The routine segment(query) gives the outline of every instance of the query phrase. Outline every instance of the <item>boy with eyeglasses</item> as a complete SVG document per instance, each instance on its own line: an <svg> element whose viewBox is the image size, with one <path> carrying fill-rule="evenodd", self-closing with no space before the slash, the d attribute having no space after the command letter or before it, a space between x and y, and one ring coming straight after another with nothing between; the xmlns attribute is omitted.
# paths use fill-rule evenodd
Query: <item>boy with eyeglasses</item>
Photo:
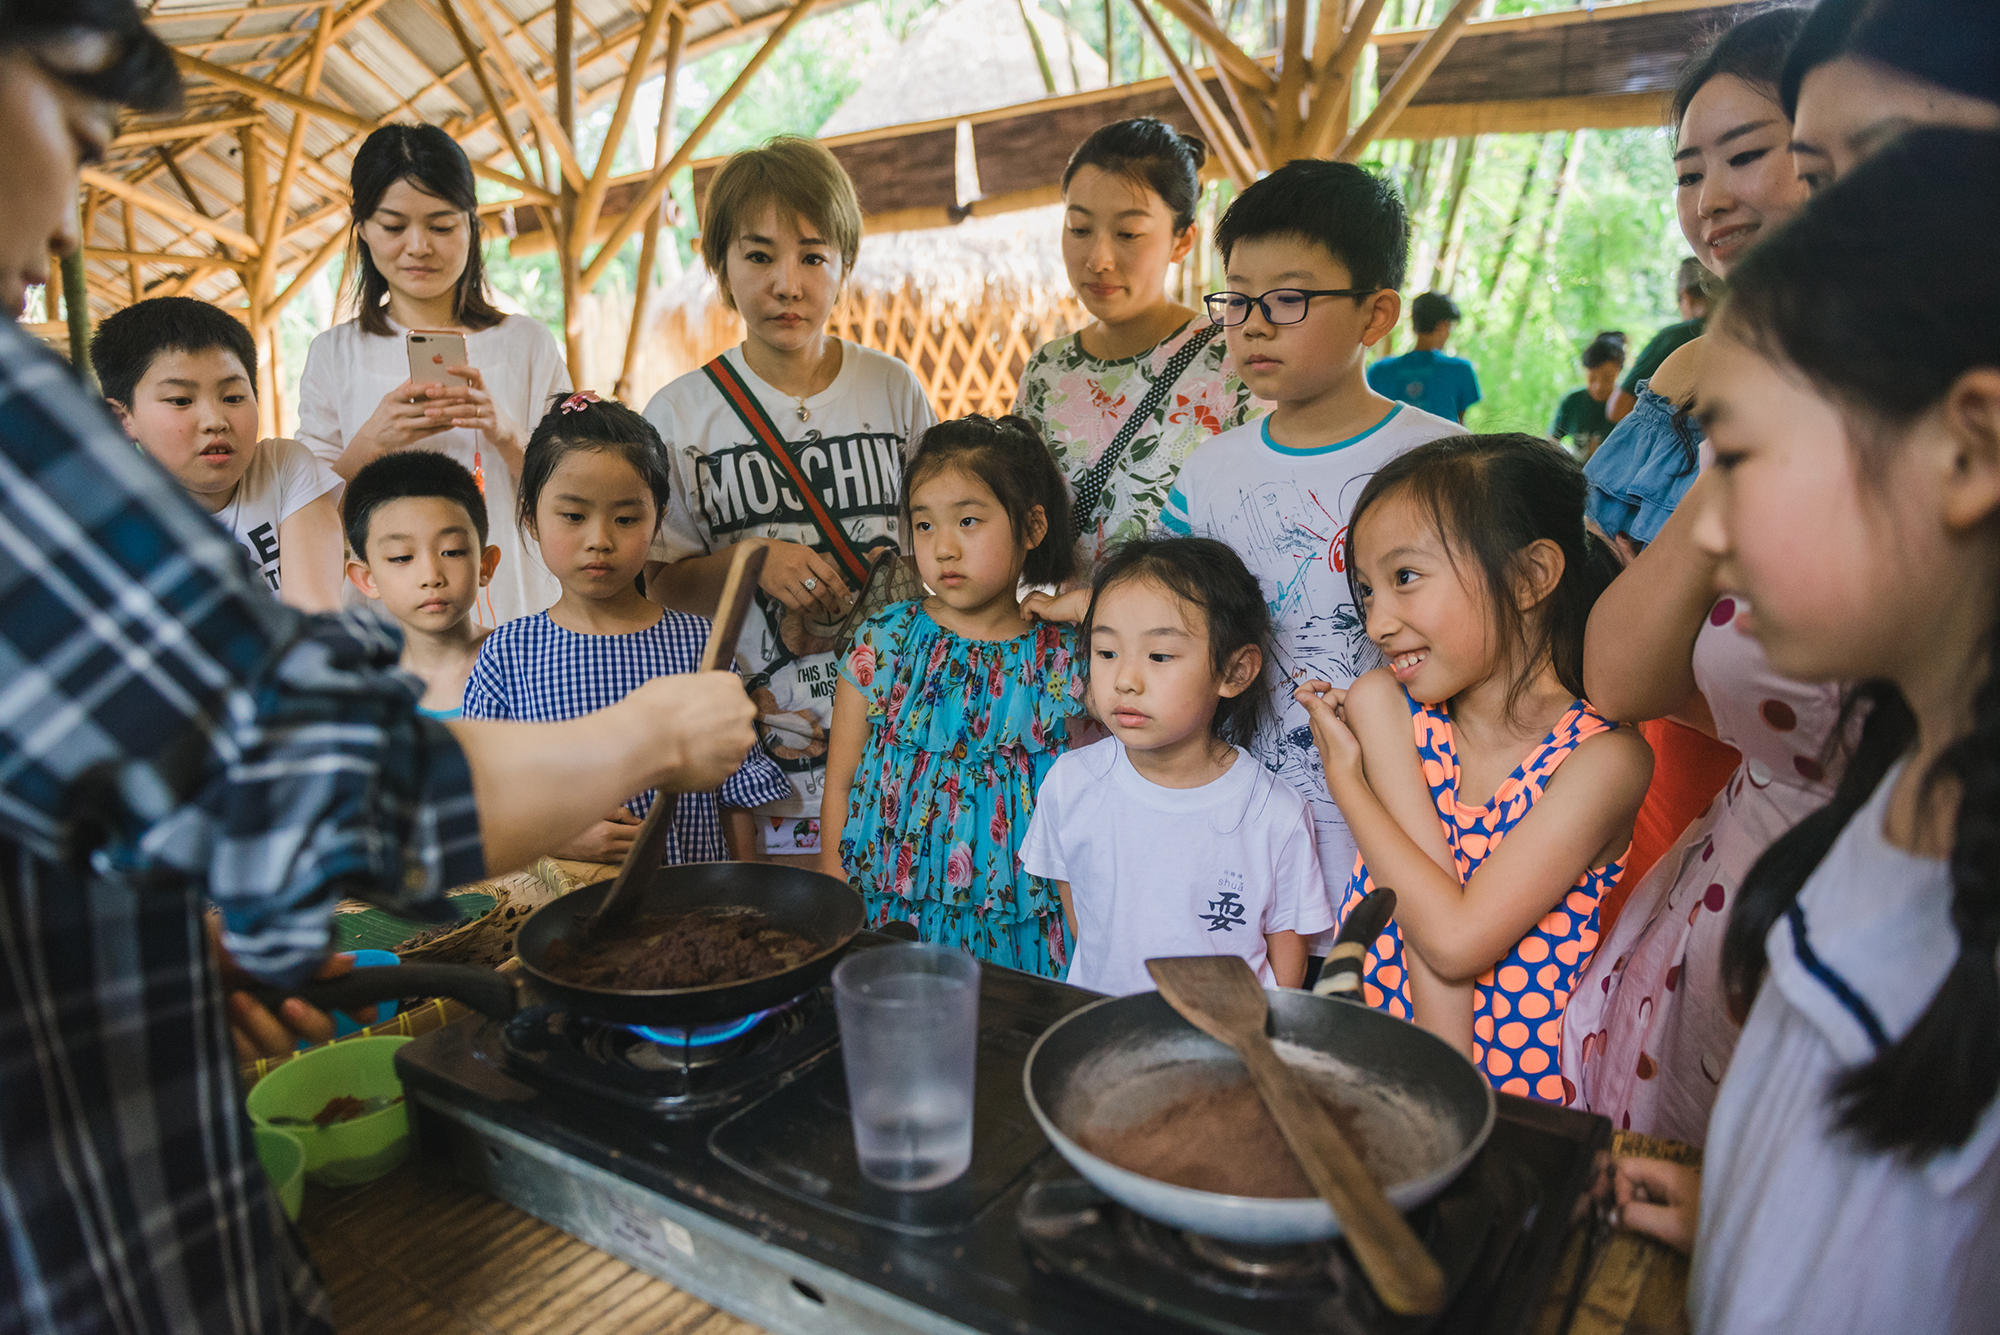
<svg viewBox="0 0 2000 1335"><path fill-rule="evenodd" d="M1321 864L1331 892L1343 890L1355 861L1355 843L1328 792L1303 709L1291 697L1298 683L1314 677L1343 688L1382 660L1350 598L1345 547L1349 511L1369 477L1389 459L1428 440L1464 433L1459 424L1376 394L1365 379L1365 351L1392 330L1400 315L1409 231L1404 205L1391 186L1352 164L1299 159L1251 186L1230 205L1216 232L1229 290L1204 298L1211 318L1224 325L1231 361L1255 395L1276 405L1268 416L1213 437L1190 456L1169 496L1161 524L1171 532L1216 537L1233 547L1257 576L1272 610L1276 663L1267 677L1274 706L1250 750L1305 797L1313 813Z"/></svg>

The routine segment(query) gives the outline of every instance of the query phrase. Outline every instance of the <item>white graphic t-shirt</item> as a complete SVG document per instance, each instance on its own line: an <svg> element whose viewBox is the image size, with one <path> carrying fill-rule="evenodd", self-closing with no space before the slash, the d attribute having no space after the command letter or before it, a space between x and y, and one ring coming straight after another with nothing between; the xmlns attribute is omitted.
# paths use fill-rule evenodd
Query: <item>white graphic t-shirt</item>
<svg viewBox="0 0 2000 1335"><path fill-rule="evenodd" d="M806 400L807 421L798 420L798 401L762 381L745 363L740 346L724 354L793 449L796 462L854 548L865 559L872 548L900 548L899 508L903 466L923 432L937 420L920 382L906 363L871 349L843 342L841 370L829 388ZM751 536L801 544L826 554L830 550L801 500L709 378L698 369L668 384L648 403L644 414L660 433L673 463L673 490L650 556L668 562L717 552ZM794 784L795 804L763 808L767 812L817 817L824 780L826 740L838 674L833 637L836 627L810 620L759 590L746 620L738 662L759 711L762 745Z"/></svg>
<svg viewBox="0 0 2000 1335"><path fill-rule="evenodd" d="M1161 519L1170 532L1217 538L1235 549L1258 580L1271 611L1276 662L1271 666L1273 721L1267 722L1250 748L1262 766L1282 777L1310 806L1317 830L1320 864L1332 894L1344 890L1357 852L1345 822L1328 792L1303 707L1293 702L1292 691L1304 680L1318 678L1341 688L1383 661L1350 597L1345 550L1349 514L1369 478L1390 459L1428 440L1464 434L1464 427L1410 406L1397 404L1375 427L1348 439L1311 450L1286 449L1269 439L1267 418L1219 435L1196 451L1184 465Z"/></svg>
<svg viewBox="0 0 2000 1335"><path fill-rule="evenodd" d="M1275 985L1264 936L1287 929L1309 937L1332 928L1331 902L1317 860L1311 820L1302 800L1241 750L1223 776L1192 790L1161 787L1140 775L1116 737L1059 756L1043 783L1020 855L1021 866L1032 874L1069 882L1078 931L1066 982L1116 996L1154 989L1144 961L1159 956L1230 954L1245 959L1266 985Z"/></svg>
<svg viewBox="0 0 2000 1335"><path fill-rule="evenodd" d="M274 595L281 591L279 528L292 514L339 487L339 479L301 443L284 437L261 441L232 498L215 516L250 554Z"/></svg>

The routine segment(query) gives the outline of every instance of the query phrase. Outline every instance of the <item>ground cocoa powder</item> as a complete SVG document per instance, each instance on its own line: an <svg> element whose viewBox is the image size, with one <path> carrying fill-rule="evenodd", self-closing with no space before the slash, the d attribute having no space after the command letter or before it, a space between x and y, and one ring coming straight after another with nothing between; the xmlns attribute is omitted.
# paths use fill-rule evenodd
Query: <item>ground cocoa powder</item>
<svg viewBox="0 0 2000 1335"><path fill-rule="evenodd" d="M1122 1168L1159 1181L1218 1194L1268 1198L1302 1198L1316 1195L1254 1087L1247 1080L1212 1088L1174 1102L1141 1121L1108 1131L1087 1127L1076 1138L1085 1150ZM1358 1113L1314 1089L1311 1094L1328 1112L1364 1163L1370 1158L1357 1133Z"/></svg>

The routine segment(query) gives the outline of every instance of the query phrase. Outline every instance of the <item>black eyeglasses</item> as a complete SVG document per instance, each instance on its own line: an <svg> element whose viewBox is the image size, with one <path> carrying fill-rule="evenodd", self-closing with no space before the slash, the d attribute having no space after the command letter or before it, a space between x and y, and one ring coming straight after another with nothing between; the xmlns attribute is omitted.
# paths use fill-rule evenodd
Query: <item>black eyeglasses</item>
<svg viewBox="0 0 2000 1335"><path fill-rule="evenodd" d="M1253 305L1260 309L1266 321L1273 325L1287 325L1301 322L1305 319L1311 298L1325 296L1363 297L1379 292L1381 288L1312 290L1281 288L1253 297L1243 293L1226 292L1208 294L1202 298L1211 322L1224 327L1235 327L1244 324Z"/></svg>

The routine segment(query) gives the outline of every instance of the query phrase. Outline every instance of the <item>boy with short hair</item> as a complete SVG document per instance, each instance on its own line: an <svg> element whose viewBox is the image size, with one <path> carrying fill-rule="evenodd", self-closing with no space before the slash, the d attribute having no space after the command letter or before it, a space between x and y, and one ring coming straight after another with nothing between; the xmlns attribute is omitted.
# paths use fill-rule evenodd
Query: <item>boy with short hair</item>
<svg viewBox="0 0 2000 1335"><path fill-rule="evenodd" d="M341 552L339 520L334 497L340 481L301 444L285 438L257 441L256 346L248 329L230 314L199 300L176 297L141 300L100 323L90 349L106 399L130 437L167 470L192 498L234 534L277 598L306 612L340 609Z"/></svg>
<svg viewBox="0 0 2000 1335"><path fill-rule="evenodd" d="M1623 333L1608 331L1598 335L1582 354L1581 363L1586 372L1586 385L1566 396L1561 402L1549 434L1558 444L1568 440L1571 452L1581 461L1587 462L1614 426L1606 413L1606 405L1615 389L1626 359L1625 340Z"/></svg>
<svg viewBox="0 0 2000 1335"><path fill-rule="evenodd" d="M1254 394L1277 405L1267 417L1213 437L1190 456L1169 496L1161 521L1170 532L1209 535L1232 545L1257 577L1273 612L1273 711L1249 750L1309 801L1329 891L1344 891L1355 861L1355 845L1327 789L1303 708L1291 696L1299 682L1316 677L1343 688L1382 660L1350 598L1345 547L1349 511L1369 477L1389 459L1428 440L1463 433L1460 425L1372 392L1363 373L1366 350L1390 331L1398 320L1408 247L1407 215L1393 188L1353 164L1300 159L1252 185L1231 204L1216 232L1229 290L1206 298L1212 316L1224 323L1231 360Z"/></svg>
<svg viewBox="0 0 2000 1335"><path fill-rule="evenodd" d="M1462 314L1449 295L1427 291L1412 302L1412 321L1416 336L1414 349L1404 355L1380 359L1367 371L1368 386L1385 397L1412 404L1431 414L1463 423L1466 411L1482 397L1474 367L1468 359L1447 355L1443 350Z"/></svg>
<svg viewBox="0 0 2000 1335"><path fill-rule="evenodd" d="M500 547L488 544L488 512L473 475L452 457L433 451L415 450L388 454L363 467L346 489L341 510L351 556L346 573L357 589L381 605L403 628L405 641L399 665L424 681L426 690L418 712L439 720L461 718L465 686L489 629L472 621L470 614L481 588L486 587L501 559Z"/></svg>

